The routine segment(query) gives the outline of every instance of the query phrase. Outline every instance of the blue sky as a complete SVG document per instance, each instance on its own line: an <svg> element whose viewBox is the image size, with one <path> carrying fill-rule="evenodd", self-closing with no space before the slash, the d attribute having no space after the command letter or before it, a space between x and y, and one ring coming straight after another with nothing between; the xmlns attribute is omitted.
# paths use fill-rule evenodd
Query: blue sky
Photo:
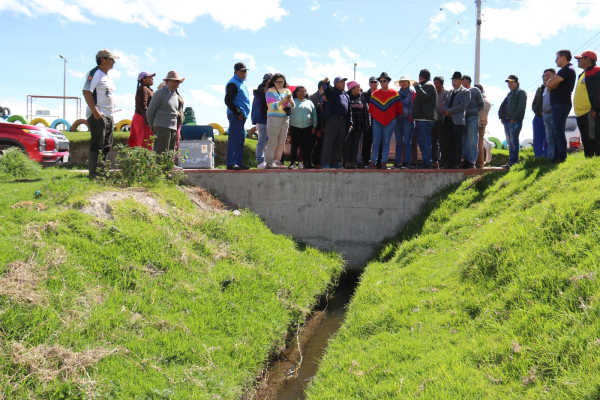
<svg viewBox="0 0 600 400"><path fill-rule="evenodd" d="M198 123L216 122L225 125L224 86L232 75L234 62L243 61L251 68L247 83L250 88L256 87L266 71L284 73L291 84L304 84L312 94L321 78L342 75L352 79L353 63L357 63L357 79L365 88L369 76L386 71L396 79L405 74L415 80L420 69L428 68L433 75L443 75L449 88L452 72L456 70L472 75L474 69L475 5L472 1L306 0L287 1L275 0L192 2L181 0L134 0L125 2L118 0L0 0L0 35L3 39L3 62L0 66L0 105L11 108L14 114L26 114L26 95L63 95L63 66L59 53L67 58L67 95L80 97L85 73L95 66L94 57L98 49L107 48L122 56L111 73L117 89L117 108L124 109L114 117L118 120L133 117L137 73L145 70L156 72L155 88L169 70L176 70L187 79L179 89L188 106L193 107ZM509 74L517 74L531 101L545 68L554 67L555 52L563 47L577 52L600 49L600 0L528 1L483 1L481 83L493 105L488 129L490 136L505 137L496 115L497 108L508 90L504 81ZM36 100L33 109L50 109L53 116L62 116L62 100ZM521 138L531 137L532 112L528 109ZM67 121L75 121L75 103L67 103Z"/></svg>

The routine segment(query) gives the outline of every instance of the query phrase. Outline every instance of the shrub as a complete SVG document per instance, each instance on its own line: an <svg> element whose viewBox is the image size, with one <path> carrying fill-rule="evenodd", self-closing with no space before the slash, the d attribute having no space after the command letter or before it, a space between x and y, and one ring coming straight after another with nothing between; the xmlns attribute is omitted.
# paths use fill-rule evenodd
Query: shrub
<svg viewBox="0 0 600 400"><path fill-rule="evenodd" d="M151 186L161 182L175 183L175 184L183 182L185 178L184 172L178 171L174 171L174 159L177 153L173 151L167 151L161 154L156 153L143 147L128 147L118 143L116 147L118 150L116 161L119 170L110 170L108 161L101 162L101 172L105 177L106 181L113 184L121 187L140 186Z"/></svg>
<svg viewBox="0 0 600 400"><path fill-rule="evenodd" d="M0 155L0 179L6 180L8 179L37 178L40 174L42 168L37 162L31 159L18 147L10 147L2 152Z"/></svg>

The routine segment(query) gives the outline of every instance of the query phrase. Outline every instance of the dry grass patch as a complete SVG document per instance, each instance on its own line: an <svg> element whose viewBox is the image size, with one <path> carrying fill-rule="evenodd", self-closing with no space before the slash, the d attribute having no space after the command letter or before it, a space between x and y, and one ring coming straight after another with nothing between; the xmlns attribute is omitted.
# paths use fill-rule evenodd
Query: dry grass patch
<svg viewBox="0 0 600 400"><path fill-rule="evenodd" d="M43 203L39 203L31 201L20 201L12 206L13 209L22 208L26 208L30 210L34 210L34 209L39 211L47 209L46 208L46 207Z"/></svg>
<svg viewBox="0 0 600 400"><path fill-rule="evenodd" d="M152 214L156 214L164 216L170 216L169 212L160 205L157 199L142 189L129 189L129 190L117 192L111 191L100 193L88 198L90 204L83 207L80 211L93 216L99 219L106 220L113 219L113 210L111 203L128 199L132 199L146 207Z"/></svg>
<svg viewBox="0 0 600 400"><path fill-rule="evenodd" d="M6 272L4 276L0 278L0 295L5 295L10 299L19 302L29 302L35 304L44 304L47 300L47 293L38 289L38 285L39 281L45 279L47 273L45 268L41 268L32 258L27 261L15 261L6 265Z"/></svg>

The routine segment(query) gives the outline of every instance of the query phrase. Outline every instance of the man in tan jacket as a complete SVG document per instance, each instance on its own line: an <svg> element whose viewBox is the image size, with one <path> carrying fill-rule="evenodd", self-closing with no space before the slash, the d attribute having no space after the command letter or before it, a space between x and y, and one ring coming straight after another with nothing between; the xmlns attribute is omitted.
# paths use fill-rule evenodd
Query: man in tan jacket
<svg viewBox="0 0 600 400"><path fill-rule="evenodd" d="M482 169L485 164L483 142L485 131L486 126L488 122L488 115L492 105L486 97L483 87L479 84L473 85L478 88L481 92L483 98L484 104L484 109L480 110L479 119L479 128L478 149L479 151L475 167L478 169Z"/></svg>

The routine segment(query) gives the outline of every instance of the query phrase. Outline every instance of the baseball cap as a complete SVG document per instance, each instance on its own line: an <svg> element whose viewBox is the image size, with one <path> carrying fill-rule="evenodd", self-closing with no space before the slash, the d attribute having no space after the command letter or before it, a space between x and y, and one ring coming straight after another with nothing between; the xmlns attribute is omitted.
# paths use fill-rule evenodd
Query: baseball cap
<svg viewBox="0 0 600 400"><path fill-rule="evenodd" d="M347 87L349 91L350 90L357 86L359 86L359 83L355 81L351 81L347 83Z"/></svg>
<svg viewBox="0 0 600 400"><path fill-rule="evenodd" d="M145 71L143 72L141 72L138 76L138 81L141 81L143 78L148 77L153 77L157 74L156 73L152 73Z"/></svg>
<svg viewBox="0 0 600 400"><path fill-rule="evenodd" d="M597 54L593 51L589 50L585 50L581 55L578 55L574 56L574 58L579 59L583 57L587 57L595 61L597 61Z"/></svg>
<svg viewBox="0 0 600 400"><path fill-rule="evenodd" d="M334 79L334 85L341 81L347 81L347 78L343 78L340 76L339 76Z"/></svg>
<svg viewBox="0 0 600 400"><path fill-rule="evenodd" d="M369 83L374 82L378 82L377 77L373 76L372 75L369 79Z"/></svg>
<svg viewBox="0 0 600 400"><path fill-rule="evenodd" d="M117 59L121 57L117 56L107 49L102 49L96 54L96 58L98 59L102 58L106 58Z"/></svg>
<svg viewBox="0 0 600 400"><path fill-rule="evenodd" d="M507 82L518 82L518 77L515 75L509 75L509 77L504 81Z"/></svg>
<svg viewBox="0 0 600 400"><path fill-rule="evenodd" d="M247 71L248 69L244 63L240 62L239 62L234 65L234 71Z"/></svg>
<svg viewBox="0 0 600 400"><path fill-rule="evenodd" d="M263 77L263 81L268 80L270 80L273 76L273 74L271 73L266 73Z"/></svg>

